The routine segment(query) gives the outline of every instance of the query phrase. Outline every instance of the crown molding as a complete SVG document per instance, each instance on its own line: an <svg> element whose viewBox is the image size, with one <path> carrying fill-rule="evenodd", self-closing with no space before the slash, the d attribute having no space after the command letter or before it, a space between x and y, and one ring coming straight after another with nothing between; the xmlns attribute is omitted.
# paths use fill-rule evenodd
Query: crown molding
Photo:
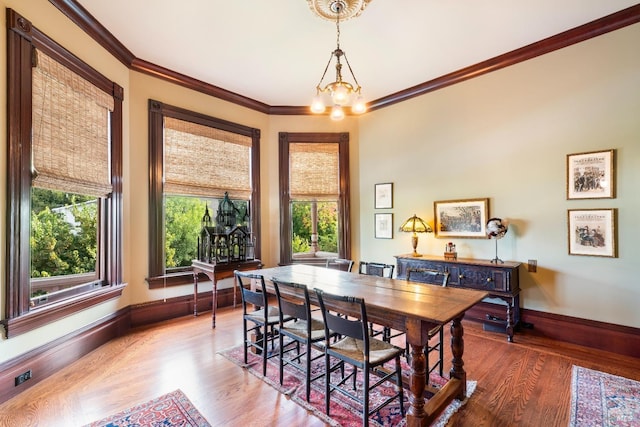
<svg viewBox="0 0 640 427"><path fill-rule="evenodd" d="M628 8L523 47L397 92L391 94L368 103L368 111L373 111L489 73L590 39L640 22L640 3ZM232 103L270 115L312 115L308 106L272 106L176 72L135 57L132 53L75 0L48 0L73 22L126 66L133 70L148 74Z"/></svg>

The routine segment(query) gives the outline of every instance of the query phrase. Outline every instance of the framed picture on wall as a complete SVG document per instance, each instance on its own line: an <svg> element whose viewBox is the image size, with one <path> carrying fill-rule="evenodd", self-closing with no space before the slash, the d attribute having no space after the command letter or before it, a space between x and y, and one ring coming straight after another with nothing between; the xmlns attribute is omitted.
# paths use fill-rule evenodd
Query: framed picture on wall
<svg viewBox="0 0 640 427"><path fill-rule="evenodd" d="M375 238L384 239L393 239L393 213L375 213Z"/></svg>
<svg viewBox="0 0 640 427"><path fill-rule="evenodd" d="M615 198L615 190L614 149L609 150L570 154L567 155L567 178L566 183L567 199L584 199Z"/></svg>
<svg viewBox="0 0 640 427"><path fill-rule="evenodd" d="M474 199L439 201L434 201L434 217L435 233L436 237L445 237L486 238L486 224L488 216L488 210L489 198Z"/></svg>
<svg viewBox="0 0 640 427"><path fill-rule="evenodd" d="M393 183L383 183L379 184L375 184L374 194L375 200L375 209L382 209L393 208Z"/></svg>
<svg viewBox="0 0 640 427"><path fill-rule="evenodd" d="M616 209L576 209L574 210L568 210L568 239L569 255L575 255L610 257L617 257L616 218Z"/></svg>

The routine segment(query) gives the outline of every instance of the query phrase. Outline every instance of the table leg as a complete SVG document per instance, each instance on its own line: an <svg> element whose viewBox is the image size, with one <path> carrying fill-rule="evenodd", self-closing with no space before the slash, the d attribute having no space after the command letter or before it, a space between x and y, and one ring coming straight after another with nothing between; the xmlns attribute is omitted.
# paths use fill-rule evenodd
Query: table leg
<svg viewBox="0 0 640 427"><path fill-rule="evenodd" d="M506 322L506 331L508 338L508 342L513 342L514 329L513 312L512 308L513 304L513 300L508 302L507 301Z"/></svg>
<svg viewBox="0 0 640 427"><path fill-rule="evenodd" d="M464 364L463 359L464 346L463 333L463 327L461 321L464 316L464 312L460 317L453 319L451 326L451 346L453 358L452 359L452 367L450 371L450 378L455 378L460 380L461 384L458 395L454 397L460 400L464 399L466 395L466 373L463 367Z"/></svg>
<svg viewBox="0 0 640 427"><path fill-rule="evenodd" d="M217 297L217 281L214 273L211 278L213 287L212 292L212 328L216 328L216 319Z"/></svg>
<svg viewBox="0 0 640 427"><path fill-rule="evenodd" d="M409 400L410 404L407 416L416 419L418 422L417 426L423 424L419 421L427 415L424 409L425 402L424 393L427 381L426 374L426 358L422 346L410 344L410 359L411 363L410 380L410 389Z"/></svg>
<svg viewBox="0 0 640 427"><path fill-rule="evenodd" d="M409 357L410 361L409 394L409 407L407 413L407 426L413 427L426 425L428 420L428 414L425 407L426 402L424 396L424 392L426 388L427 380L426 368L427 362L424 352L424 345L428 344L426 333L430 327L415 319L407 319L405 328L410 353Z"/></svg>
<svg viewBox="0 0 640 427"><path fill-rule="evenodd" d="M198 316L198 273L194 271L194 316Z"/></svg>

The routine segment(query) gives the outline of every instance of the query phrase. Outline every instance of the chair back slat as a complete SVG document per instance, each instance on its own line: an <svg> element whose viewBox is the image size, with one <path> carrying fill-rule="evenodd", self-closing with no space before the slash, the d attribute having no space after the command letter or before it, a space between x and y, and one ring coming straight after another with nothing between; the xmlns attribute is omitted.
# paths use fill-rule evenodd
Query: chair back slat
<svg viewBox="0 0 640 427"><path fill-rule="evenodd" d="M337 258L328 258L325 263L326 268L336 269L344 271L351 272L353 267L354 262L353 260Z"/></svg>
<svg viewBox="0 0 640 427"><path fill-rule="evenodd" d="M307 288L305 285L296 283L280 281L274 277L272 280L279 305L281 315L289 316L305 321L310 319L310 301ZM293 295L298 295L298 298L294 297Z"/></svg>
<svg viewBox="0 0 640 427"><path fill-rule="evenodd" d="M256 310L263 307L266 307L268 303L267 299L266 286L262 275L248 273L244 273L239 271L234 271L241 293L243 308L244 312L247 313L247 306L250 304L254 306ZM254 291L247 287L251 279L258 281L260 285L258 289Z"/></svg>
<svg viewBox="0 0 640 427"><path fill-rule="evenodd" d="M362 340L365 344L365 351L368 351L369 344L368 323L364 299L356 297L330 294L317 289L315 289L324 319L326 332L330 331L359 340Z"/></svg>
<svg viewBox="0 0 640 427"><path fill-rule="evenodd" d="M359 264L359 273L362 274L375 276L382 277L392 278L395 267L395 265L391 264L387 264L375 262L367 262L361 261Z"/></svg>

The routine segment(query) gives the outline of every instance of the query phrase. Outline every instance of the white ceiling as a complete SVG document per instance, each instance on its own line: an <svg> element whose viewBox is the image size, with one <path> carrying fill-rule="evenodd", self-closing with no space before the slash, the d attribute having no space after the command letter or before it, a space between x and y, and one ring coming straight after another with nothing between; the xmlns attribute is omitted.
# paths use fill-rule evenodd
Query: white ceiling
<svg viewBox="0 0 640 427"><path fill-rule="evenodd" d="M95 18L138 58L273 106L295 106L308 105L336 42L336 24L314 15L305 0L78 0ZM341 23L341 48L345 51L367 101L377 99L535 42L636 4L636 0L373 0L360 16ZM325 83L332 81L335 74L330 71Z"/></svg>

